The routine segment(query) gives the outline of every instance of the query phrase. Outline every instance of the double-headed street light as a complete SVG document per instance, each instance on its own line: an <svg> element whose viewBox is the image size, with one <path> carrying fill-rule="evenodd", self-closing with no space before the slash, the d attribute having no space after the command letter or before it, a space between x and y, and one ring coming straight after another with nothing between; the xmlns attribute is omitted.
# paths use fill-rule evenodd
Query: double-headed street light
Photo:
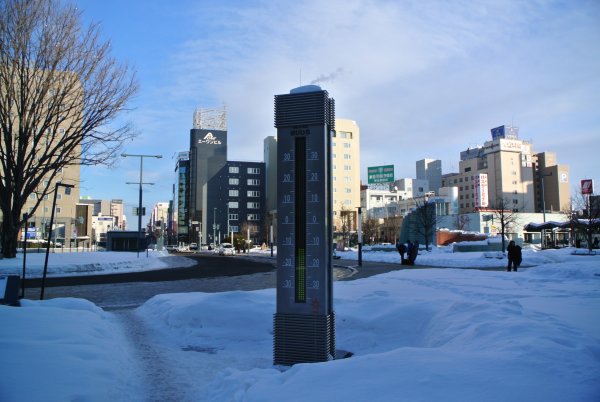
<svg viewBox="0 0 600 402"><path fill-rule="evenodd" d="M141 237L142 231L141 233L142 228L141 224L142 216L142 184L144 184L142 178L143 176L143 159L146 158L158 158L158 159L162 158L162 155L133 154L126 154L124 153L120 155L123 157L140 157L140 165L139 188L139 196L138 219L138 228L137 251L137 256L139 259L139 252L141 244ZM147 184L151 183L144 183Z"/></svg>

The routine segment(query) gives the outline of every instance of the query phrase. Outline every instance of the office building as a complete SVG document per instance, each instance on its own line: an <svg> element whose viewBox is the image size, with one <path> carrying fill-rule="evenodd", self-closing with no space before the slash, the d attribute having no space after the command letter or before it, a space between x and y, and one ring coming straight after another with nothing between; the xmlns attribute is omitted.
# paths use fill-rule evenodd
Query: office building
<svg viewBox="0 0 600 402"><path fill-rule="evenodd" d="M225 111L198 109L194 115L194 127L190 133L190 144L188 185L187 210L188 241L203 244L220 244L229 233L239 233L243 237L249 235L254 244L268 241L263 223L265 215L265 164L261 162L227 161L227 136ZM185 159L180 159L178 163L180 178L186 176L182 169L186 168ZM185 220L185 213L180 213L178 220L180 234L182 227L181 220ZM180 190L178 196L187 190ZM179 202L176 209L182 209Z"/></svg>
<svg viewBox="0 0 600 402"><path fill-rule="evenodd" d="M542 152L533 155L533 164L535 184L534 188L535 192L535 202L536 212L556 212L570 210L570 192L569 169L568 165L558 165L556 159L556 154L551 152Z"/></svg>
<svg viewBox="0 0 600 402"><path fill-rule="evenodd" d="M436 195L439 194L439 188L442 187L442 164L441 160L427 159L423 159L416 162L416 179L421 180L427 180L428 184L428 191L434 191Z"/></svg>
<svg viewBox="0 0 600 402"><path fill-rule="evenodd" d="M340 231L342 227L342 215L350 215L350 230L353 231L357 229L357 207L360 206L361 199L360 190L360 131L359 127L355 121L347 119L335 118L335 127L331 144L332 150L332 178L333 200L333 213L334 231ZM345 221L349 221L346 217Z"/></svg>

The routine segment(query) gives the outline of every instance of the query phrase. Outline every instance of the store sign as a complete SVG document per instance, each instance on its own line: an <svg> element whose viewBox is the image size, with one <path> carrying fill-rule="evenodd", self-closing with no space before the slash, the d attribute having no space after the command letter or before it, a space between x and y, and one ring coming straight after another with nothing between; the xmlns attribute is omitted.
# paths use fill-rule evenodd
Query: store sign
<svg viewBox="0 0 600 402"><path fill-rule="evenodd" d="M590 195L594 193L593 184L593 180L589 179L583 179L585 180L581 180L581 194L586 195Z"/></svg>

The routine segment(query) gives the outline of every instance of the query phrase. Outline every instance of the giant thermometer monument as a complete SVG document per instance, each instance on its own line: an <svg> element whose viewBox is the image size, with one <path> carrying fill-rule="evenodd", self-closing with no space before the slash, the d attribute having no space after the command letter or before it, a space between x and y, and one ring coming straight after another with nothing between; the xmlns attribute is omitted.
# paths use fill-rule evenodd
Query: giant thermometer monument
<svg viewBox="0 0 600 402"><path fill-rule="evenodd" d="M275 126L277 130L277 176L278 180L277 197L277 308L274 319L274 364L289 365L306 362L320 362L333 359L335 355L335 320L333 308L332 242L331 145L331 132L334 128L334 100L318 86L310 85L292 89L289 94L275 96Z"/></svg>

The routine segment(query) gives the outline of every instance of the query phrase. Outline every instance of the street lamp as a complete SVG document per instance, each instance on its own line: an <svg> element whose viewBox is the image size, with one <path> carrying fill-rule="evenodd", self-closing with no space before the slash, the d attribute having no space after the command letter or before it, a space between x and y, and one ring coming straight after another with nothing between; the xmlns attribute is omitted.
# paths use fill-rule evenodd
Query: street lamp
<svg viewBox="0 0 600 402"><path fill-rule="evenodd" d="M358 211L357 233L358 237L358 265L362 267L362 241L363 243L362 234L362 207L357 207Z"/></svg>
<svg viewBox="0 0 600 402"><path fill-rule="evenodd" d="M144 184L142 179L143 165L143 158L155 158L159 159L162 158L162 155L156 155L134 154L126 154L124 153L120 155L123 157L140 157L140 167L139 190L139 196L138 219L138 228L137 251L137 256L139 259L139 254L141 238L141 233L142 225L141 227L142 213L142 184Z"/></svg>
<svg viewBox="0 0 600 402"><path fill-rule="evenodd" d="M216 238L216 212L217 208L214 208L213 211L213 241L216 248L217 243Z"/></svg>
<svg viewBox="0 0 600 402"><path fill-rule="evenodd" d="M542 174L540 170L541 192L542 203L543 223L547 222L546 221L546 217L545 198L544 181L545 177L549 177L552 176L552 172L550 172L546 174ZM543 239L541 239L543 248L546 243L545 230L546 229L542 228L541 233Z"/></svg>
<svg viewBox="0 0 600 402"><path fill-rule="evenodd" d="M54 189L54 195L49 228L46 248L46 252L44 266L43 275L41 285L40 301L44 299L45 282L46 278L50 244L52 235L52 230L55 213L56 207L57 191L59 187L64 187L68 190L65 190L67 194L70 194L70 189L76 186L69 184L64 184L60 182L57 182Z"/></svg>

